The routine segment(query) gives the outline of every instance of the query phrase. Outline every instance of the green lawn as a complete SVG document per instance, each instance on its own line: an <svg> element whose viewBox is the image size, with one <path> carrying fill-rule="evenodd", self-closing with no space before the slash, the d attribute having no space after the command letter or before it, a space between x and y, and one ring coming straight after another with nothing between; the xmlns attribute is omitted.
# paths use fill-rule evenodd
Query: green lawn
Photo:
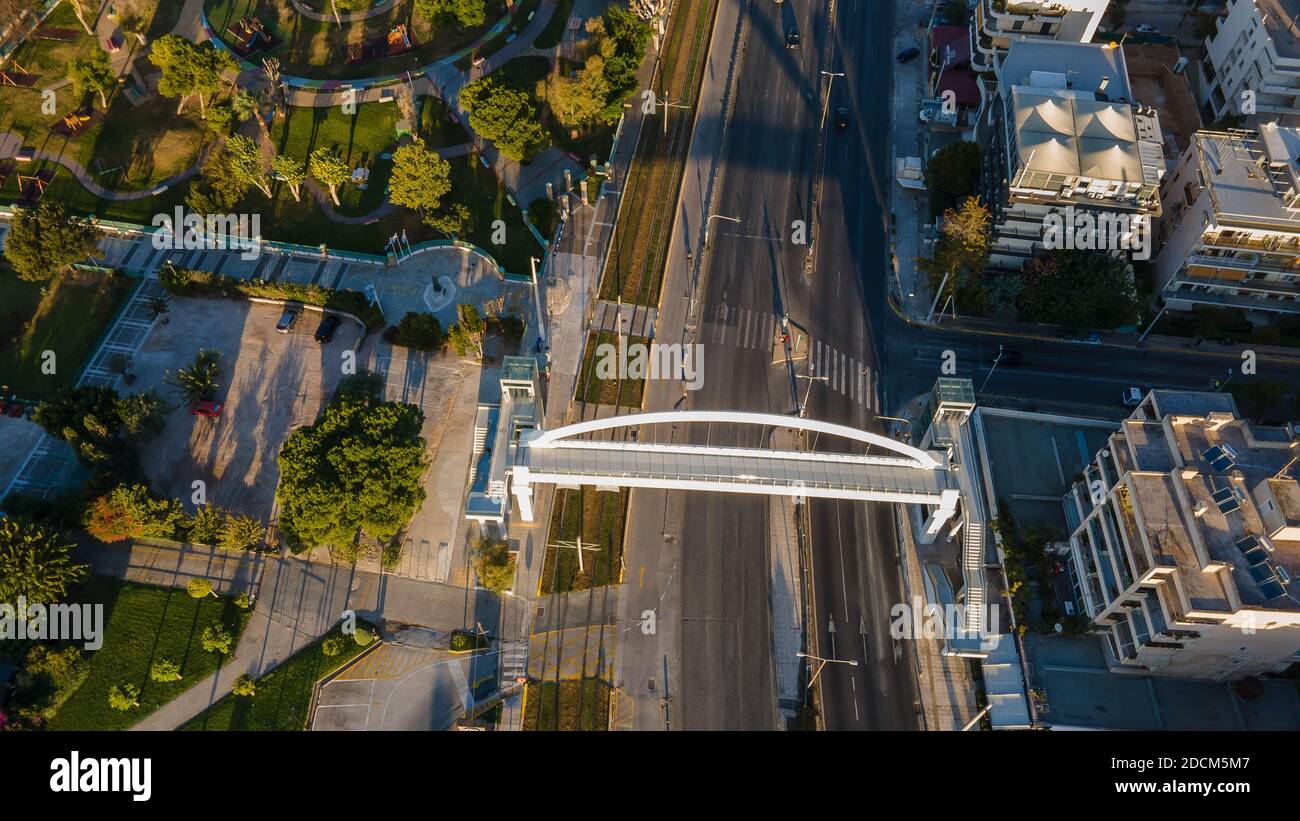
<svg viewBox="0 0 1300 821"><path fill-rule="evenodd" d="M256 681L256 695L249 697L240 697L229 694L183 725L180 730L265 730L300 731L305 729L312 695L316 683L325 676L341 667L361 652L362 648L349 636L345 636L336 628L327 635L299 651ZM328 657L322 652L322 642L328 636L341 636L344 640L344 649L338 656Z"/></svg>
<svg viewBox="0 0 1300 821"><path fill-rule="evenodd" d="M641 378L603 379L598 376L596 354L598 346L611 344L617 352L619 343L619 335L610 331L589 332L575 391L575 398L588 403L616 405L635 408L641 406L645 379ZM643 337L627 336L624 343L630 351L632 345L648 345L651 341Z"/></svg>
<svg viewBox="0 0 1300 821"><path fill-rule="evenodd" d="M598 679L586 678L556 682L531 682L526 685L523 730L562 731L603 731L608 729L611 689L609 684Z"/></svg>
<svg viewBox="0 0 1300 821"><path fill-rule="evenodd" d="M8 384L13 392L28 398L41 398L74 381L88 356L117 310L138 284L137 279L80 272L60 276L43 297L40 290L45 283L27 283L7 269L0 271L0 301L4 306L0 313L3 335L0 339L0 382ZM42 373L43 352L49 350L55 354L53 375Z"/></svg>
<svg viewBox="0 0 1300 821"><path fill-rule="evenodd" d="M103 604L105 611L104 645L90 656L90 671L85 681L62 707L48 726L54 730L106 730L127 728L218 669L221 657L203 650L199 639L204 628L220 622L237 642L248 615L236 607L230 598L192 598L185 590L142 585L104 577L93 577L72 595L72 601ZM125 713L111 708L107 700L111 686L132 683L140 687L140 707ZM180 682L160 683L152 681L149 674L152 663L163 658L180 664L183 678Z"/></svg>
<svg viewBox="0 0 1300 821"><path fill-rule="evenodd" d="M621 578L624 528L628 496L628 490L617 492L597 490L593 487L584 487L580 490L559 489L553 503L551 523L541 575L541 589L543 593L559 593L618 583ZM560 542L576 543L580 532L584 547L599 548L595 550L584 549L580 572L576 548L560 546Z"/></svg>

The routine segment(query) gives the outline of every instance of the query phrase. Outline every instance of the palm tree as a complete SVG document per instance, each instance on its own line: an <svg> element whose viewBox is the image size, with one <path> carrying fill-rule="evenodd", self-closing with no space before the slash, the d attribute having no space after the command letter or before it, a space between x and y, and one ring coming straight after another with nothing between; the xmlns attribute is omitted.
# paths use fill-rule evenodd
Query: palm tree
<svg viewBox="0 0 1300 821"><path fill-rule="evenodd" d="M200 349L191 365L176 372L168 372L165 381L180 392L184 400L191 402L204 401L213 395L218 386L220 352L210 349Z"/></svg>

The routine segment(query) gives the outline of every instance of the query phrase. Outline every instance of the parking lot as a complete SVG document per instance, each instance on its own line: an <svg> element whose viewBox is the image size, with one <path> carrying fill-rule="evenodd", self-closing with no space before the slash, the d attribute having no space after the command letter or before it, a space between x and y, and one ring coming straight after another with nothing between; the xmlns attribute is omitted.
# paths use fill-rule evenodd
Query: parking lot
<svg viewBox="0 0 1300 821"><path fill-rule="evenodd" d="M269 521L278 477L277 457L285 439L298 426L312 423L342 376L343 352L352 348L360 332L354 321L344 321L329 344L321 345L312 338L322 314L306 310L287 335L274 330L282 311L278 306L220 299L199 299L172 297L167 324L157 323L134 359L132 371L138 379L128 390L157 389L172 409L163 432L142 447L141 460L154 488L163 495L179 498L190 509L195 480L204 482L208 502ZM221 353L217 400L225 405L219 418L193 416L175 389L165 383L167 373L189 366L199 349L211 348Z"/></svg>

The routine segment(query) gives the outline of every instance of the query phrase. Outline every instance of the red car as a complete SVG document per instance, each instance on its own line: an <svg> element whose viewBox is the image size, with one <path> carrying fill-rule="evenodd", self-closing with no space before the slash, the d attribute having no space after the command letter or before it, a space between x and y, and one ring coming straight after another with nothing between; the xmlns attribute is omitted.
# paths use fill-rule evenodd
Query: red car
<svg viewBox="0 0 1300 821"><path fill-rule="evenodd" d="M224 406L222 403L211 401L199 401L191 404L191 411L193 415L209 417L217 417L221 415Z"/></svg>

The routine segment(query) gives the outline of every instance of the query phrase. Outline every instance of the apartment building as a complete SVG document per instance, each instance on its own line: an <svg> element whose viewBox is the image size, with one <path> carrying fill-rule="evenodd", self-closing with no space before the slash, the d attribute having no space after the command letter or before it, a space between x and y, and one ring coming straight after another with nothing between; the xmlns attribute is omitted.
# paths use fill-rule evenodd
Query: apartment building
<svg viewBox="0 0 1300 821"><path fill-rule="evenodd" d="M1112 670L1222 680L1281 671L1300 660L1300 471L1300 445L1286 429L1254 425L1240 418L1231 394L1156 390L1149 393L1098 454L1064 499L1066 517L1072 528L1066 555L1076 607L1099 628Z"/></svg>
<svg viewBox="0 0 1300 821"><path fill-rule="evenodd" d="M1280 116L1300 114L1300 26L1296 19L1300 12L1300 0L1228 0L1226 14L1217 19L1215 33L1205 39L1200 52L1201 104L1206 121L1214 121L1230 114L1272 119Z"/></svg>
<svg viewBox="0 0 1300 821"><path fill-rule="evenodd" d="M1015 41L1006 55L998 85L998 100L990 107L989 122L981 128L989 148L984 168L986 200L992 210L994 227L989 266L996 269L1019 271L1027 259L1050 250L1043 237L1051 214L1075 222L1082 217L1112 220L1110 225L1123 228L1113 244L1132 249L1151 237L1150 220L1160 214L1159 184L1165 173L1163 139L1156 111L1134 104L1122 48L1097 44Z"/></svg>
<svg viewBox="0 0 1300 821"><path fill-rule="evenodd" d="M979 0L975 4L971 28L972 67L979 72L993 72L1000 76L1002 62L1013 40L1090 43L1109 5L1109 0Z"/></svg>
<svg viewBox="0 0 1300 821"><path fill-rule="evenodd" d="M1258 131L1197 132L1174 172L1167 178L1162 191L1163 217L1158 231L1164 243L1155 259L1156 282L1169 309L1190 310L1197 304L1290 314L1300 313L1300 161L1300 130L1272 124L1264 124Z"/></svg>

